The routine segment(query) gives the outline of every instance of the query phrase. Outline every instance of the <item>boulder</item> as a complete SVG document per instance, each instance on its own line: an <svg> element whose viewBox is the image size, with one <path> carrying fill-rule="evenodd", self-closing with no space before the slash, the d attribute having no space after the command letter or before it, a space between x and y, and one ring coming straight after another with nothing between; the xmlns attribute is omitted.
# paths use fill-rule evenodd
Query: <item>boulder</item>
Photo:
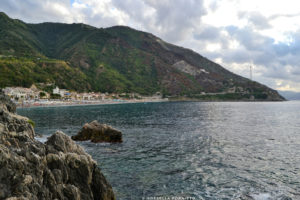
<svg viewBox="0 0 300 200"><path fill-rule="evenodd" d="M0 199L12 199L37 200L58 199L107 200L114 200L115 198L112 188L103 175L97 165L96 161L68 136L59 131L49 137L45 144L34 139L34 129L28 122L28 118L20 116L15 114L15 106L0 94Z"/></svg>
<svg viewBox="0 0 300 200"><path fill-rule="evenodd" d="M113 128L112 127L105 124L101 124L99 123L95 120L90 123L86 123L82 128L77 134L78 135L72 136L73 141L74 140L79 141L91 140L91 142L100 143L98 142L103 142L118 143L122 142L122 134L120 131Z"/></svg>

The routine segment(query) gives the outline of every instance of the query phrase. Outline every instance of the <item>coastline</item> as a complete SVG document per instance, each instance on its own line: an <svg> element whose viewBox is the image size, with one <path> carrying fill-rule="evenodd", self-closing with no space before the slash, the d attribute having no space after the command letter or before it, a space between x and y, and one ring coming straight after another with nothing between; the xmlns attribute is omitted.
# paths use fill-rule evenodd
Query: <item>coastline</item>
<svg viewBox="0 0 300 200"><path fill-rule="evenodd" d="M283 102L288 100L245 100L233 100L235 99L227 100L207 100L193 99L183 98L179 98L177 99L153 99L131 100L109 100L87 101L57 101L37 102L23 103L23 104L19 102L17 103L15 102L17 108L23 108L52 107L80 106L99 105L111 105L122 104L143 103L149 103L170 102Z"/></svg>
<svg viewBox="0 0 300 200"><path fill-rule="evenodd" d="M56 101L28 102L22 102L24 103L16 102L17 108L25 108L44 107L56 107L75 106L79 106L98 105L102 105L121 104L142 103L146 103L165 102L169 102L169 100L167 99L144 99L140 100L108 100L88 101Z"/></svg>

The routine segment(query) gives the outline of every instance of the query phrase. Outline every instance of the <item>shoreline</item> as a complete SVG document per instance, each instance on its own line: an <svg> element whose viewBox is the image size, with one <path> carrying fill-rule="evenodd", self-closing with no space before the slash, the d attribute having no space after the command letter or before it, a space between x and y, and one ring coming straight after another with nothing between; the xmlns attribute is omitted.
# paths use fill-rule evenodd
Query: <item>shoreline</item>
<svg viewBox="0 0 300 200"><path fill-rule="evenodd" d="M112 100L100 101L54 101L44 102L22 103L18 103L16 104L18 109L23 108L35 108L60 107L79 106L98 105L111 105L122 104L141 103L147 103L166 102L171 102L167 99L156 99L148 100L150 99L146 99L142 100L126 100L116 101Z"/></svg>
<svg viewBox="0 0 300 200"><path fill-rule="evenodd" d="M261 100L207 100L191 99L183 98L175 99L171 99L165 98L167 99L153 99L131 100L109 100L87 101L53 101L31 102L27 102L23 103L17 102L13 102L16 104L17 108L25 108L54 107L84 106L93 105L111 105L122 104L143 103L149 103L170 102L284 102L286 101L269 100L265 101Z"/></svg>

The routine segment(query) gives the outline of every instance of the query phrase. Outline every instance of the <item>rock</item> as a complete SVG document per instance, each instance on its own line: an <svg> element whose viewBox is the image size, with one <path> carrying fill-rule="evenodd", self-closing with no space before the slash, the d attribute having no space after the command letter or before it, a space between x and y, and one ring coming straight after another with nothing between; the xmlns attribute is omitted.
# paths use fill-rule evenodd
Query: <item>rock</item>
<svg viewBox="0 0 300 200"><path fill-rule="evenodd" d="M122 142L122 134L120 131L113 128L112 127L105 124L101 124L99 123L95 120L90 123L86 123L82 128L77 134L78 135L72 136L73 141L74 140L79 141L91 140L91 142L96 142L94 143L102 142L106 142L117 143Z"/></svg>
<svg viewBox="0 0 300 200"><path fill-rule="evenodd" d="M34 139L35 134L32 126L28 123L28 119L15 114L15 106L4 96L0 92L0 199L25 199L36 200L59 199L75 199L88 200L93 199L110 200L114 200L115 198L112 188L103 175L98 167L96 162L78 145L69 137L62 132L58 131L49 138L45 144Z"/></svg>
<svg viewBox="0 0 300 200"><path fill-rule="evenodd" d="M16 105L10 100L8 96L7 97L1 89L0 90L0 100L1 104L5 105L8 111L12 113L15 113L16 111Z"/></svg>

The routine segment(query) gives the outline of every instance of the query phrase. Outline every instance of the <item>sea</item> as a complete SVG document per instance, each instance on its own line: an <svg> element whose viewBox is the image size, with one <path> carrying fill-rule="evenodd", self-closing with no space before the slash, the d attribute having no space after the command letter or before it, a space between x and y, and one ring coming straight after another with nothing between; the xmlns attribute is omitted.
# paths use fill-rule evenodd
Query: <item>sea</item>
<svg viewBox="0 0 300 200"><path fill-rule="evenodd" d="M217 200L229 200L233 199L250 200L281 200L300 199L300 101L288 101L286 102L173 102L122 104L57 107L42 107L18 108L17 113L28 117L34 121L36 133L41 134L36 138L43 143L48 137L59 129L70 136L75 135L85 123L95 120L109 125L123 132L123 143L118 144L82 142L78 142L98 163L99 167L113 188L117 199L172 200L202 199Z"/></svg>

